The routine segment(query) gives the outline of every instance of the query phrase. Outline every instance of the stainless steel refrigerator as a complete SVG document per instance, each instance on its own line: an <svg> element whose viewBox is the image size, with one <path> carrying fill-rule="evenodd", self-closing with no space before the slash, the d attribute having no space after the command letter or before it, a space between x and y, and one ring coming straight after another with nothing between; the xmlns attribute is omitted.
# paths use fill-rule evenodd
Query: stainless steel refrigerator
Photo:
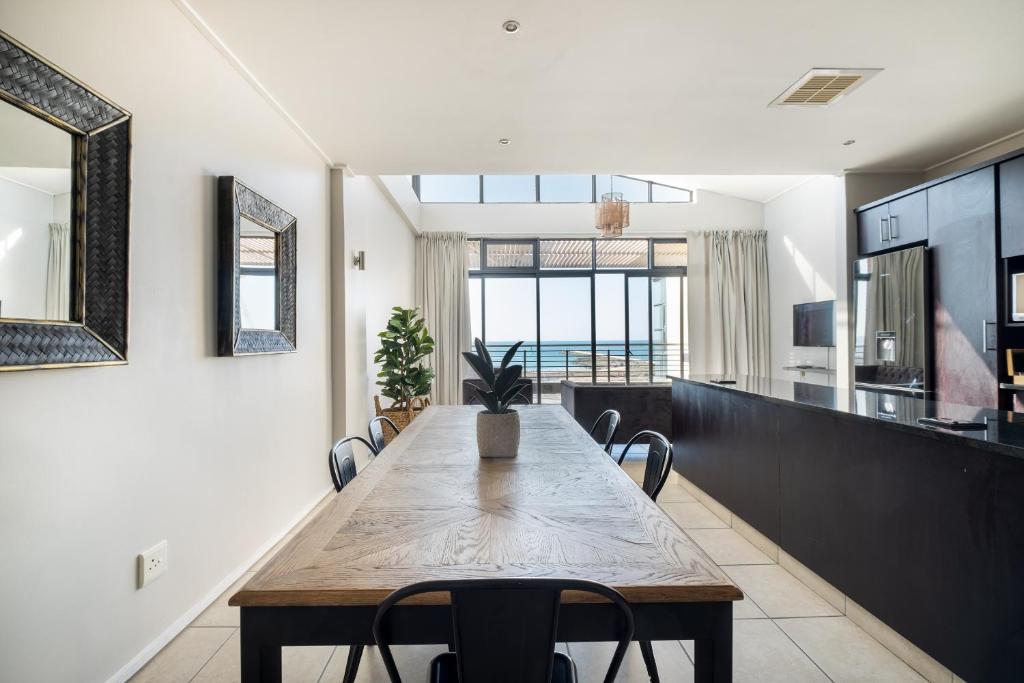
<svg viewBox="0 0 1024 683"><path fill-rule="evenodd" d="M931 397L933 387L931 353L931 305L929 289L928 251L919 246L858 260L854 265L854 347L855 383L857 387Z"/></svg>

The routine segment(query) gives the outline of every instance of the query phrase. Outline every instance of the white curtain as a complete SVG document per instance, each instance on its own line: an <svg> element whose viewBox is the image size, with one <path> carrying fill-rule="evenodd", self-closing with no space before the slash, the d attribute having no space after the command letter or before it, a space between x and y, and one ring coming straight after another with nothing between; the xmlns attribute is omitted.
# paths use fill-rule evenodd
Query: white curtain
<svg viewBox="0 0 1024 683"><path fill-rule="evenodd" d="M70 291L70 228L68 223L49 223L49 245L45 302L46 320L68 320L70 315L69 305Z"/></svg>
<svg viewBox="0 0 1024 683"><path fill-rule="evenodd" d="M765 230L695 231L688 235L689 257L687 284L688 289L690 372L694 374L733 374L767 376L770 370L770 342L767 237Z"/></svg>
<svg viewBox="0 0 1024 683"><path fill-rule="evenodd" d="M461 385L463 360L460 353L470 348L472 343L468 299L468 266L466 258L466 232L428 232L417 237L416 262L416 303L422 313L428 330L435 341L435 350L426 360L426 365L434 369L435 375L430 398L433 403L445 405L461 405Z"/></svg>

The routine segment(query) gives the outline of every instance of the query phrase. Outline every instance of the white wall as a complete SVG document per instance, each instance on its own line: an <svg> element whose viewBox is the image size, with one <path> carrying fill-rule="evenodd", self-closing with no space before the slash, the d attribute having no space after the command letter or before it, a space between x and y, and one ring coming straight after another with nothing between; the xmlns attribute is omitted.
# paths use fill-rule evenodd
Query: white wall
<svg viewBox="0 0 1024 683"><path fill-rule="evenodd" d="M426 203L421 206L420 225L422 231L463 231L475 236L504 236L509 235L532 236L594 236L594 204L436 204ZM762 203L697 190L695 202L683 204L630 204L631 225L627 232L638 236L679 235L688 230L754 228L761 227L763 219Z"/></svg>
<svg viewBox="0 0 1024 683"><path fill-rule="evenodd" d="M792 344L792 310L794 304L836 299L836 254L839 231L836 208L842 185L842 179L834 176L817 176L768 202L764 205L764 221L768 236L768 250L771 328L771 355L772 375L780 377L798 378L799 373L783 371L783 367L801 364L825 366L830 352L823 348L794 348ZM833 354L831 367L835 367Z"/></svg>
<svg viewBox="0 0 1024 683"><path fill-rule="evenodd" d="M368 176L344 177L340 172L334 172L334 182L342 182L344 236L344 247L341 260L333 266L343 271L345 306L344 354L345 372L345 423L341 430L336 424L335 436L340 437L346 433L364 435L369 417L373 414L373 396L380 392L375 383L378 366L373 363L373 356L379 347L377 333L383 330L394 306L410 307L414 305L414 269L415 235L375 179ZM361 271L352 266L352 256L357 251L365 251L366 269ZM389 400L383 399L385 408L389 406Z"/></svg>
<svg viewBox="0 0 1024 683"><path fill-rule="evenodd" d="M3 29L133 112L130 362L127 366L0 373L0 545L5 551L0 567L0 681L105 681L196 606L208 600L331 488L325 460L330 434L329 415L327 173L324 162L167 0L96 0L87 4L42 0L4 0ZM232 173L298 217L298 353L242 358L216 358L216 176ZM169 541L169 573L141 591L135 588L135 555L162 539Z"/></svg>
<svg viewBox="0 0 1024 683"><path fill-rule="evenodd" d="M49 246L49 223L53 221L55 198L47 193L0 177L0 315L7 317L42 319L46 317L46 287Z"/></svg>

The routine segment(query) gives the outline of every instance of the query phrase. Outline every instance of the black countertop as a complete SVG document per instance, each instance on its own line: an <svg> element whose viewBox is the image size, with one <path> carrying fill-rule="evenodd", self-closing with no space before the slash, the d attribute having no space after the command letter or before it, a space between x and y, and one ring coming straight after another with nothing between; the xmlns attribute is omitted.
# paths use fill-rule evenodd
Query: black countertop
<svg viewBox="0 0 1024 683"><path fill-rule="evenodd" d="M777 378L745 376L689 375L685 377L673 376L673 381L689 382L724 391L738 392L774 401L891 424L895 428L912 431L937 438L956 440L971 446L995 451L1024 459L1024 414L941 402L912 396L883 393L860 389L840 388L813 381L795 381ZM916 421L922 417L936 417L987 423L987 430L954 431L922 425ZM736 384L716 384L714 379L733 379Z"/></svg>

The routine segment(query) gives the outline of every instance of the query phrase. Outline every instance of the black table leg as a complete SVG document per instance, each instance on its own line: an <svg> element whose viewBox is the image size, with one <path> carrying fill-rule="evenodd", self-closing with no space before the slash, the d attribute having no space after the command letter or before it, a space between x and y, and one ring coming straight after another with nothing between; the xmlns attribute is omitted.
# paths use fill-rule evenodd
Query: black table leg
<svg viewBox="0 0 1024 683"><path fill-rule="evenodd" d="M361 645L350 645L348 651L348 657L342 683L355 683L357 673L364 647Z"/></svg>
<svg viewBox="0 0 1024 683"><path fill-rule="evenodd" d="M241 615L242 626L241 630L241 680L245 683L281 683L282 677L282 651L280 645L267 645L261 639L257 628L246 623L247 619L246 608L241 608Z"/></svg>
<svg viewBox="0 0 1024 683"><path fill-rule="evenodd" d="M695 639L695 683L726 683L732 681L732 602L715 604L709 637Z"/></svg>

